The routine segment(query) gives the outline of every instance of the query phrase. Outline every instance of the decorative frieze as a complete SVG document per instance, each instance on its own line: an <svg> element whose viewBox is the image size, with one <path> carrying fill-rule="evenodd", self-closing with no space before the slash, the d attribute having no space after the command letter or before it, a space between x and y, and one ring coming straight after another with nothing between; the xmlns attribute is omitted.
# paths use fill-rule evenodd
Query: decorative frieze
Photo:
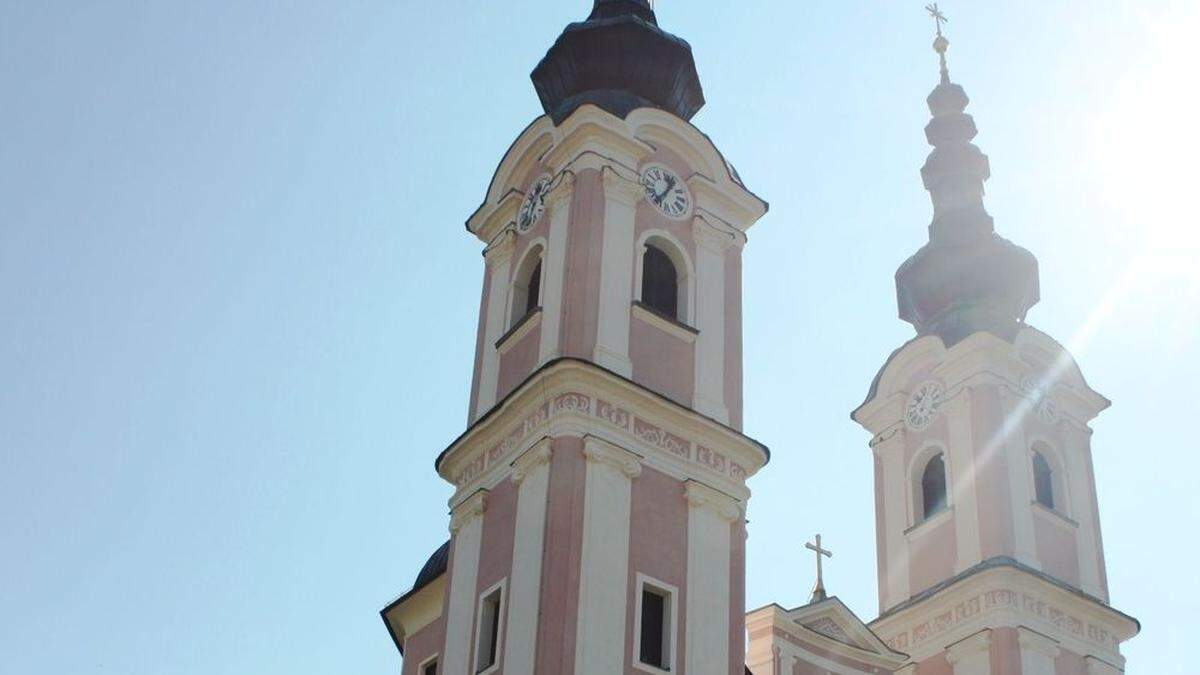
<svg viewBox="0 0 1200 675"><path fill-rule="evenodd" d="M568 392L556 396L512 427L500 442L484 450L478 451L462 464L452 480L460 488L481 475L497 464L510 462L513 455L536 433L544 433L543 427L554 418L565 415L583 415L601 422L609 429L631 434L637 441L661 450L713 473L743 483L748 475L747 469L720 452L690 440L681 435L665 429L631 412L605 400L575 392Z"/></svg>

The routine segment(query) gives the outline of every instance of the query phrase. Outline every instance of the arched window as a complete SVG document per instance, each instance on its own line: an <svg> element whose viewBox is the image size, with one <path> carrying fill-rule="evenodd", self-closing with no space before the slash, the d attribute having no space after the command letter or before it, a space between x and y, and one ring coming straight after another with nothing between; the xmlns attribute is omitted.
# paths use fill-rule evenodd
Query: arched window
<svg viewBox="0 0 1200 675"><path fill-rule="evenodd" d="M945 509L947 505L947 486L945 465L943 455L939 454L929 460L924 469L921 480L921 488L923 509L922 520L927 519Z"/></svg>
<svg viewBox="0 0 1200 675"><path fill-rule="evenodd" d="M541 307L542 249L539 247L525 256L514 279L510 326L514 326L530 313Z"/></svg>
<svg viewBox="0 0 1200 675"><path fill-rule="evenodd" d="M1040 452L1034 451L1032 458L1036 502L1050 509L1055 509L1053 482L1053 471L1044 456Z"/></svg>
<svg viewBox="0 0 1200 675"><path fill-rule="evenodd" d="M679 274L671 258L662 249L647 243L643 259L641 302L656 312L672 319L678 320L679 302Z"/></svg>

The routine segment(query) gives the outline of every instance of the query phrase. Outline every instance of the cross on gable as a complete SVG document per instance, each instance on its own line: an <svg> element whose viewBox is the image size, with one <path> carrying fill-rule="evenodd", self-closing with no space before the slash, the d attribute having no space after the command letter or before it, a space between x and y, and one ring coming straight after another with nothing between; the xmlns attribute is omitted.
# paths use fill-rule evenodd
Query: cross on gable
<svg viewBox="0 0 1200 675"><path fill-rule="evenodd" d="M827 598L823 582L823 557L832 557L832 551L823 548L821 544L821 535L816 533L814 543L806 543L805 548L814 552L816 557L817 575L816 584L813 590L810 602L818 602Z"/></svg>

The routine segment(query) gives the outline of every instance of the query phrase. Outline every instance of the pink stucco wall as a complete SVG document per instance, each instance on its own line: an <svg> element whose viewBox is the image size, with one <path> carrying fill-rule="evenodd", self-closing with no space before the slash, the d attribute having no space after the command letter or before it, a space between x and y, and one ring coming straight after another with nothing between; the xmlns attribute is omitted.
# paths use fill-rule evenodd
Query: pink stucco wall
<svg viewBox="0 0 1200 675"><path fill-rule="evenodd" d="M685 406L691 406L694 392L694 344L686 342L635 316L630 321L630 358L633 365L633 380Z"/></svg>
<svg viewBox="0 0 1200 675"><path fill-rule="evenodd" d="M954 517L958 515L954 515L936 524L923 526L931 528L916 535L909 547L910 563L910 594L914 595L952 576L957 555Z"/></svg>
<svg viewBox="0 0 1200 675"><path fill-rule="evenodd" d="M742 250L738 247L731 247L727 253L725 275L726 284L725 313L726 325L725 348L726 355L724 380L725 394L725 404L729 412L731 428L741 430L743 426L743 372L742 349Z"/></svg>
<svg viewBox="0 0 1200 675"><path fill-rule="evenodd" d="M477 338L468 413L468 426L475 418L475 413L479 397L479 391L486 326L487 304L492 274L485 264L485 271L483 280L477 331Z"/></svg>
<svg viewBox="0 0 1200 675"><path fill-rule="evenodd" d="M444 612L442 616L412 635L406 636L404 643L404 652L401 675L418 675L418 666L432 655L440 653L444 644Z"/></svg>
<svg viewBox="0 0 1200 675"><path fill-rule="evenodd" d="M536 326L525 335L500 356L500 362L497 393L497 401L502 400L527 378L533 371L536 366L539 353L541 331L540 327Z"/></svg>
<svg viewBox="0 0 1200 675"><path fill-rule="evenodd" d="M1045 572L1056 578L1076 586L1080 583L1076 534L1059 524L1051 521L1059 516L1045 513L1034 513L1034 526L1038 557Z"/></svg>
<svg viewBox="0 0 1200 675"><path fill-rule="evenodd" d="M686 572L688 507L684 497L682 484L677 480L649 467L644 467L641 474L632 482L631 497L631 523L629 547L630 553L626 626L626 675L635 675L643 671L634 670L632 664L637 655L633 653L635 616L638 597L637 574L642 573L679 589L675 630L675 650L672 660L672 672L683 672L686 667L683 657L686 648L683 619L686 614Z"/></svg>
<svg viewBox="0 0 1200 675"><path fill-rule="evenodd" d="M543 584L541 590L535 673L568 673L574 670L575 642L582 542L583 494L586 467L583 455L583 439L576 437L560 437L553 440L543 559Z"/></svg>
<svg viewBox="0 0 1200 675"><path fill-rule="evenodd" d="M970 400L971 426L975 465L975 481L978 501L980 542L983 559L998 556L1016 556L1013 518L1000 515L1012 513L1012 487L1010 483L1006 439L1001 434L1007 425L999 390L992 386L972 388ZM1013 433L1022 433L1018 427Z"/></svg>
<svg viewBox="0 0 1200 675"><path fill-rule="evenodd" d="M487 589L503 579L510 578L512 565L517 493L517 487L510 481L502 481L493 488L488 495L486 509L484 513L476 593L477 598ZM474 644L472 644L471 663L475 663ZM505 597L503 601L505 609L511 598ZM504 653L501 648L500 661L502 670ZM475 636L476 632L474 625L470 634Z"/></svg>
<svg viewBox="0 0 1200 675"><path fill-rule="evenodd" d="M569 221L568 241L562 310L563 331L561 343L565 355L585 359L591 359L595 348L598 317L601 258L604 223L604 194L601 174L592 168L579 172L576 180Z"/></svg>

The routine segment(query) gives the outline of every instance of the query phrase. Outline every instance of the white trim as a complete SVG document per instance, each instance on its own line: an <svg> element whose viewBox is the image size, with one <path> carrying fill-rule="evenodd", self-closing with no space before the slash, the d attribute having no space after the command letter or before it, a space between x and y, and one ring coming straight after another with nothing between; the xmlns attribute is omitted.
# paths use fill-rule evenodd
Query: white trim
<svg viewBox="0 0 1200 675"><path fill-rule="evenodd" d="M696 305L693 324L700 332L697 338L694 361L694 409L703 414L724 424L728 424L729 414L724 397L724 380L726 360L725 326L726 292L725 252L733 242L733 238L717 230L701 217L693 218L693 234L696 239Z"/></svg>
<svg viewBox="0 0 1200 675"><path fill-rule="evenodd" d="M584 437L585 468L582 537L574 672L581 674L606 674L623 672L625 663L625 644L631 508L632 478L640 467L635 454L594 437Z"/></svg>
<svg viewBox="0 0 1200 675"><path fill-rule="evenodd" d="M673 672L677 672L678 656L677 652L679 627L678 616L679 593L676 587L639 572L636 576L635 591L635 603L632 662L634 668L656 675L668 675ZM640 661L641 641L642 601L645 586L650 586L651 590L666 594L669 605L666 630L663 631L665 658L668 668L660 669Z"/></svg>
<svg viewBox="0 0 1200 675"><path fill-rule="evenodd" d="M695 313L696 275L695 268L686 248L674 235L665 230L655 228L645 230L638 239L634 249L635 261L635 273L633 289L634 297L638 302L642 302L645 249L653 244L652 239L663 239L667 245L655 245L658 249L668 256L676 268L678 287L678 316L675 321L693 327Z"/></svg>
<svg viewBox="0 0 1200 675"><path fill-rule="evenodd" d="M720 492L694 481L687 481L685 489L688 507L686 606L686 664L689 675L728 675L731 560L731 522L742 514L736 501Z"/></svg>
<svg viewBox="0 0 1200 675"><path fill-rule="evenodd" d="M543 311L535 310L531 315L527 315L521 319L521 323L517 326L515 330L510 329L510 332L502 337L495 347L501 355L506 354L525 337L535 329L540 327L543 323L542 317Z"/></svg>
<svg viewBox="0 0 1200 675"><path fill-rule="evenodd" d="M990 442L1002 444L996 450L1003 453L1009 483L1010 515L1013 532L1014 558L1037 569L1042 569L1037 547L1036 531L1032 514L1027 506L1034 497L1032 472L1030 467L1029 444L1025 434L1030 419L1027 399L1022 394L1001 385L998 390L1002 418L995 422L1001 426L993 430Z"/></svg>
<svg viewBox="0 0 1200 675"><path fill-rule="evenodd" d="M1071 493L1073 512L1078 523L1077 544L1082 590L1094 596L1107 600L1108 596L1101 584L1103 555L1098 524L1093 506L1093 501L1096 487L1087 466L1090 460L1090 438L1087 432L1073 428L1068 434L1070 453L1063 455L1071 460L1072 465L1068 473L1072 488Z"/></svg>
<svg viewBox="0 0 1200 675"><path fill-rule="evenodd" d="M947 434L946 438L947 456L947 489L948 503L955 504L956 573L964 571L982 560L982 547L980 530L977 482L979 469L975 462L975 448L971 417L970 389L964 388L958 395L944 402L942 413L946 415Z"/></svg>
<svg viewBox="0 0 1200 675"><path fill-rule="evenodd" d="M880 596L882 609L886 610L908 599L910 595L909 549L905 535L909 524L908 507L911 490L904 463L904 452L903 435L898 433L876 446L875 451L879 458L882 475L881 486L882 494L877 496L883 507L883 522L877 523L877 528L884 528L885 555Z"/></svg>
<svg viewBox="0 0 1200 675"><path fill-rule="evenodd" d="M518 488L513 549L511 593L507 603L507 626L505 671L507 675L533 675L535 664L545 526L547 507L552 439L545 438L513 463L512 479L518 483Z"/></svg>
<svg viewBox="0 0 1200 675"><path fill-rule="evenodd" d="M1063 454L1056 445L1041 435L1032 435L1026 449L1027 484L1031 486L1031 501L1036 501L1036 475L1033 471L1033 454L1041 454L1049 466L1051 473L1052 498L1054 505L1051 510L1069 519L1073 519L1075 512L1070 487L1070 471Z"/></svg>
<svg viewBox="0 0 1200 675"><path fill-rule="evenodd" d="M419 662L415 675L425 675L425 669L432 663L437 661L441 653L436 653ZM444 675L443 673L438 675ZM439 665L439 670L440 668L440 662Z"/></svg>
<svg viewBox="0 0 1200 675"><path fill-rule="evenodd" d="M478 570L482 538L483 511L486 501L486 493L478 492L458 505L452 518L453 540L452 563L447 611L444 658L441 664L444 673L464 673L475 670L471 665L472 647L471 639Z"/></svg>
<svg viewBox="0 0 1200 675"><path fill-rule="evenodd" d="M524 276L531 273L534 266L541 262L541 266L539 270L539 293L544 295L546 267L545 262L545 253L547 249L547 240L543 237L539 237L530 241L510 274L510 278L507 282L509 289L506 313L507 318L506 329L510 330L526 317L527 311L517 315L518 307L517 302L520 290L527 299L528 287L532 281L532 277L527 281L523 281ZM536 256L537 262L530 261L531 256ZM541 307L540 297L535 305Z"/></svg>
<svg viewBox="0 0 1200 675"><path fill-rule="evenodd" d="M543 256L542 305L544 314L541 333L538 364L544 364L559 355L566 258L568 245L568 232L572 201L574 193L574 174L564 174L564 183L554 189L568 191L561 196L552 194L550 204L549 238Z"/></svg>
<svg viewBox="0 0 1200 675"><path fill-rule="evenodd" d="M1058 642L1047 636L1022 626L1017 628L1021 667L1021 675L1056 675L1056 664L1055 660L1060 653Z"/></svg>
<svg viewBox="0 0 1200 675"><path fill-rule="evenodd" d="M513 236L510 230L502 235L503 241L498 242L489 250L488 265L488 293L485 316L484 343L480 345L481 355L479 384L477 394L477 403L472 420L483 416L496 402L499 370L499 354L494 345L503 334L506 322L509 288L509 281L513 242Z"/></svg>
<svg viewBox="0 0 1200 675"><path fill-rule="evenodd" d="M593 359L596 363L627 378L632 377L632 364L629 357L629 331L631 312L635 225L637 198L643 193L640 184L625 178L608 166L603 172L604 196L604 218L601 248L601 271L596 342Z"/></svg>
<svg viewBox="0 0 1200 675"><path fill-rule="evenodd" d="M695 344L697 333L662 316L639 304L634 304L632 309L634 317L651 326L688 344Z"/></svg>
<svg viewBox="0 0 1200 675"><path fill-rule="evenodd" d="M473 645L473 658L474 666L472 670L476 675L489 675L499 670L501 664L505 645L506 611L508 603L507 582L507 576L477 595L477 603ZM482 624L484 601L498 592L499 594L497 613L495 620L497 622L496 631L497 636L496 649L492 663L484 669L479 670L480 653L483 637Z"/></svg>

